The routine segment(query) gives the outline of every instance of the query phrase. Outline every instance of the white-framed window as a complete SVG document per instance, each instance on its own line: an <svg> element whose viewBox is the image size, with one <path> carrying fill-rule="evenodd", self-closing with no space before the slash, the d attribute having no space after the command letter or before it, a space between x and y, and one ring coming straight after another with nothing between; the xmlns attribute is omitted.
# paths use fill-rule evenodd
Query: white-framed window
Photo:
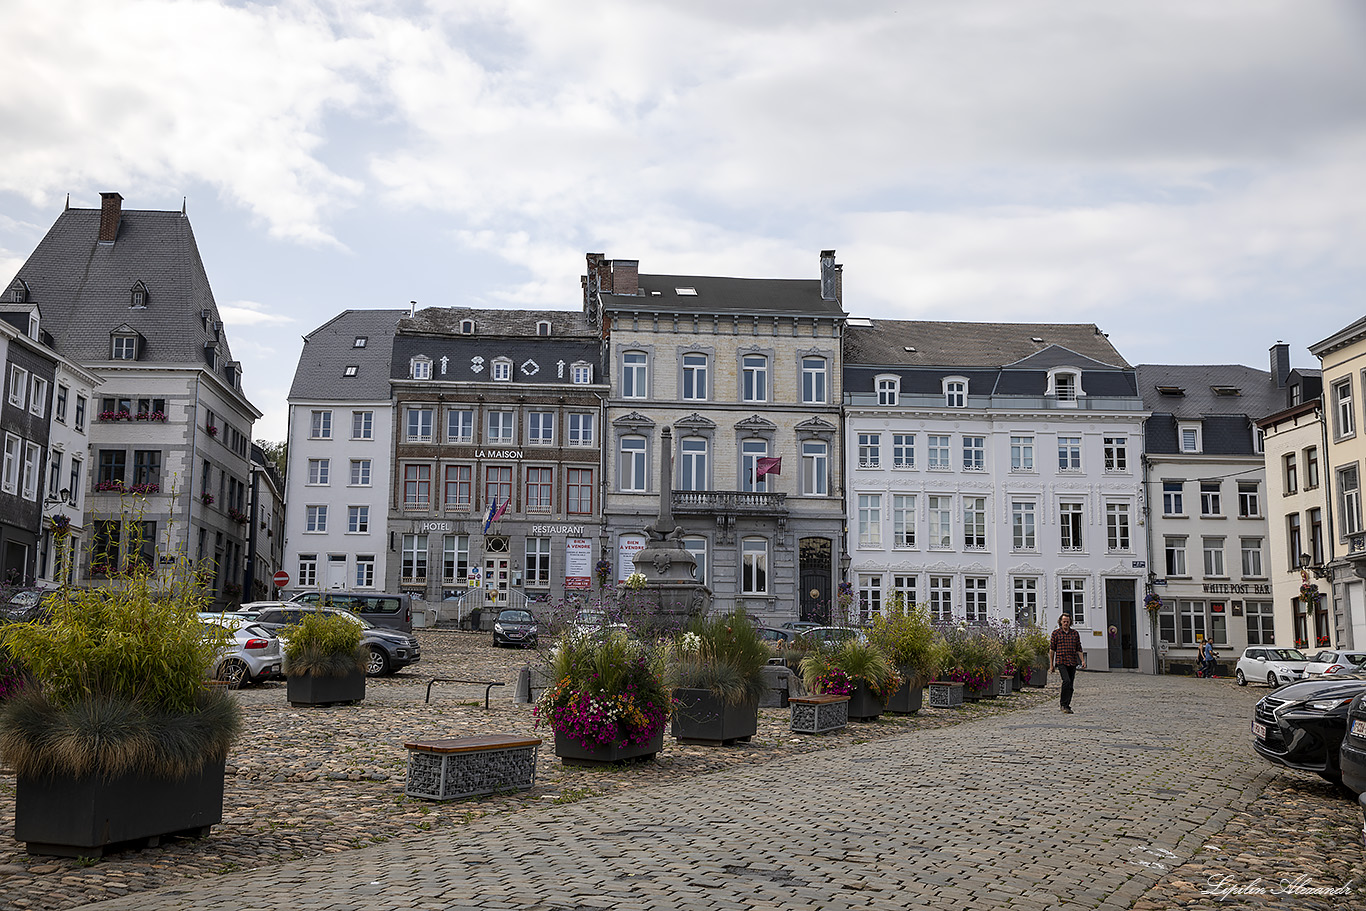
<svg viewBox="0 0 1366 911"><path fill-rule="evenodd" d="M446 442L453 443L468 444L474 442L474 410L462 409L449 409L447 413Z"/></svg>
<svg viewBox="0 0 1366 911"><path fill-rule="evenodd" d="M825 442L808 440L801 443L802 459L801 465L803 494L810 496L826 496L828 492L829 459L828 446Z"/></svg>
<svg viewBox="0 0 1366 911"><path fill-rule="evenodd" d="M352 459L350 463L350 473L349 482L351 486L371 486L372 460L368 459Z"/></svg>
<svg viewBox="0 0 1366 911"><path fill-rule="evenodd" d="M897 406L899 399L899 377L879 377L876 381L876 388L879 406Z"/></svg>
<svg viewBox="0 0 1366 911"><path fill-rule="evenodd" d="M1248 645L1270 646L1275 644L1274 617L1274 602L1252 602L1245 602L1245 611Z"/></svg>
<svg viewBox="0 0 1366 911"><path fill-rule="evenodd" d="M460 328L460 334L475 334L475 322L471 319L465 319L461 321Z"/></svg>
<svg viewBox="0 0 1366 911"><path fill-rule="evenodd" d="M1039 623L1040 618L1038 612L1038 579L1030 577L1015 577L1012 582L1012 593L1015 618L1017 625L1034 625Z"/></svg>
<svg viewBox="0 0 1366 911"><path fill-rule="evenodd" d="M1343 536L1362 532L1362 518L1360 484L1358 467L1354 464L1338 469L1338 479L1339 501Z"/></svg>
<svg viewBox="0 0 1366 911"><path fill-rule="evenodd" d="M686 400L706 400L708 396L708 374L709 358L705 353L684 353L682 360L682 398Z"/></svg>
<svg viewBox="0 0 1366 911"><path fill-rule="evenodd" d="M310 418L310 439L332 439L332 410L312 410Z"/></svg>
<svg viewBox="0 0 1366 911"><path fill-rule="evenodd" d="M374 412L369 410L358 410L352 412L352 427L351 438L357 440L368 440L373 439L373 424Z"/></svg>
<svg viewBox="0 0 1366 911"><path fill-rule="evenodd" d="M137 337L129 335L114 335L112 341L111 357L115 360L137 360Z"/></svg>
<svg viewBox="0 0 1366 911"><path fill-rule="evenodd" d="M369 532L369 506L348 506L348 533L356 534Z"/></svg>
<svg viewBox="0 0 1366 911"><path fill-rule="evenodd" d="M404 580L416 582L426 580L428 563L428 536L424 534L404 534L402 538L401 565L401 575Z"/></svg>
<svg viewBox="0 0 1366 911"><path fill-rule="evenodd" d="M406 408L406 442L431 442L433 438L434 408L430 407L411 407Z"/></svg>
<svg viewBox="0 0 1366 911"><path fill-rule="evenodd" d="M987 546L986 529L987 516L986 507L986 497L965 496L963 500L964 510L964 545L966 550L985 550Z"/></svg>
<svg viewBox="0 0 1366 911"><path fill-rule="evenodd" d="M621 384L622 396L626 398L648 398L648 355L642 351L625 351L622 357L622 373Z"/></svg>
<svg viewBox="0 0 1366 911"><path fill-rule="evenodd" d="M826 359L821 357L804 357L801 362L802 376L802 402L810 404L824 404L828 402L829 396L829 386L828 363Z"/></svg>
<svg viewBox="0 0 1366 911"><path fill-rule="evenodd" d="M742 540L742 578L741 593L747 595L767 595L769 590L768 567L768 542L765 538L749 537Z"/></svg>
<svg viewBox="0 0 1366 911"><path fill-rule="evenodd" d="M310 485L325 485L329 484L330 467L330 459L308 459L308 479L307 483Z"/></svg>
<svg viewBox="0 0 1366 911"><path fill-rule="evenodd" d="M12 364L10 368L10 383L8 397L9 404L23 409L27 395L28 372L17 365Z"/></svg>
<svg viewBox="0 0 1366 911"><path fill-rule="evenodd" d="M298 559L298 570L297 574L298 584L301 588L311 588L317 586L317 554L299 554Z"/></svg>
<svg viewBox="0 0 1366 911"><path fill-rule="evenodd" d="M48 382L41 377L33 376L31 380L31 388L29 409L31 413L42 418L46 412L46 405Z"/></svg>
<svg viewBox="0 0 1366 911"><path fill-rule="evenodd" d="M1188 575L1187 569L1186 552L1187 538L1183 536L1164 536L1165 568L1166 575L1170 577L1184 577Z"/></svg>
<svg viewBox="0 0 1366 911"><path fill-rule="evenodd" d="M1109 472L1127 472L1128 468L1127 459L1127 437L1119 436L1108 436L1103 438L1104 456L1104 471Z"/></svg>
<svg viewBox="0 0 1366 911"><path fill-rule="evenodd" d="M874 617L881 615L882 611L882 574L865 574L861 573L858 577L859 611L859 621L865 623L871 622Z"/></svg>
<svg viewBox="0 0 1366 911"><path fill-rule="evenodd" d="M1282 461L1284 484L1284 494L1290 494L1298 492L1298 471L1297 467L1296 454L1292 452L1284 455Z"/></svg>
<svg viewBox="0 0 1366 911"><path fill-rule="evenodd" d="M893 574L891 590L888 597L901 607L910 607L918 604L918 576L914 574Z"/></svg>
<svg viewBox="0 0 1366 911"><path fill-rule="evenodd" d="M963 471L985 471L985 437L978 435L966 435L962 438L963 456Z"/></svg>
<svg viewBox="0 0 1366 911"><path fill-rule="evenodd" d="M530 445L554 445L555 413L546 411L533 411L528 413L527 418L528 429L526 442Z"/></svg>
<svg viewBox="0 0 1366 911"><path fill-rule="evenodd" d="M432 372L432 361L428 358L420 356L413 358L410 362L410 378L417 380L430 380Z"/></svg>
<svg viewBox="0 0 1366 911"><path fill-rule="evenodd" d="M1050 392L1060 403L1075 403L1078 399L1080 388L1079 376L1076 371L1072 370L1055 369L1049 376Z"/></svg>
<svg viewBox="0 0 1366 911"><path fill-rule="evenodd" d="M512 360L500 357L492 360L490 371L491 379L498 382L509 382L512 378Z"/></svg>
<svg viewBox="0 0 1366 911"><path fill-rule="evenodd" d="M66 423L67 417L67 404L69 396L69 390L67 386L58 383L54 403L54 419L60 423Z"/></svg>
<svg viewBox="0 0 1366 911"><path fill-rule="evenodd" d="M1084 549L1083 531L1084 527L1084 504L1076 501L1066 501L1059 504L1060 531L1060 543L1063 551L1080 552Z"/></svg>
<svg viewBox="0 0 1366 911"><path fill-rule="evenodd" d="M516 416L514 411L490 411L487 415L487 424L486 441L490 444L514 444L516 436Z"/></svg>
<svg viewBox="0 0 1366 911"><path fill-rule="evenodd" d="M892 494L893 549L912 549L916 547L916 494Z"/></svg>
<svg viewBox="0 0 1366 911"><path fill-rule="evenodd" d="M708 584L707 571L707 555L708 547L707 538L700 536L687 536L682 539L684 548L694 557L695 564L694 578L703 585Z"/></svg>
<svg viewBox="0 0 1366 911"><path fill-rule="evenodd" d="M765 355L751 354L742 356L742 376L741 399L745 402L768 402L768 359Z"/></svg>
<svg viewBox="0 0 1366 911"><path fill-rule="evenodd" d="M1319 487L1319 464L1317 447L1311 446L1304 449L1305 477L1305 490L1312 489Z"/></svg>
<svg viewBox="0 0 1366 911"><path fill-rule="evenodd" d="M643 492L647 490L646 458L646 438L639 436L627 436L620 439L620 458L619 487L624 492Z"/></svg>
<svg viewBox="0 0 1366 911"><path fill-rule="evenodd" d="M376 559L374 555L357 555L355 566L355 587L360 588L373 588L375 584L375 563Z"/></svg>
<svg viewBox="0 0 1366 911"><path fill-rule="evenodd" d="M1221 496L1221 481L1200 481L1201 516L1217 516L1222 515Z"/></svg>
<svg viewBox="0 0 1366 911"><path fill-rule="evenodd" d="M970 623L979 623L988 621L988 579L984 577L970 577L964 577L964 591L965 619Z"/></svg>
<svg viewBox="0 0 1366 911"><path fill-rule="evenodd" d="M523 503L525 512L532 514L550 514L553 510L553 492L555 487L554 468L548 467L526 467Z"/></svg>
<svg viewBox="0 0 1366 911"><path fill-rule="evenodd" d="M858 464L860 468L878 468L880 464L880 433L858 433Z"/></svg>
<svg viewBox="0 0 1366 911"><path fill-rule="evenodd" d="M892 464L893 468L911 469L915 467L915 434L893 433L892 438Z"/></svg>
<svg viewBox="0 0 1366 911"><path fill-rule="evenodd" d="M308 505L306 509L306 532L313 533L323 533L327 531L327 505Z"/></svg>
<svg viewBox="0 0 1366 911"><path fill-rule="evenodd" d="M1131 548L1131 532L1129 504L1121 502L1106 503L1107 541L1107 549L1111 552L1128 552Z"/></svg>
<svg viewBox="0 0 1366 911"><path fill-rule="evenodd" d="M929 607L932 620L936 622L947 622L953 620L952 603L952 576L940 576L930 575L929 580Z"/></svg>
<svg viewBox="0 0 1366 911"><path fill-rule="evenodd" d="M571 382L574 384L584 385L593 383L593 369L590 364L582 362L576 362L571 367Z"/></svg>
<svg viewBox="0 0 1366 911"><path fill-rule="evenodd" d="M1013 549L1017 551L1031 551L1036 549L1036 505L1034 501L1022 501L1018 500L1011 503L1012 542Z"/></svg>
<svg viewBox="0 0 1366 911"><path fill-rule="evenodd" d="M538 321L537 324L536 334L539 336L550 336L552 329L551 323L548 321Z"/></svg>
<svg viewBox="0 0 1366 911"><path fill-rule="evenodd" d="M858 494L858 524L859 544L860 548L872 548L881 547L882 541L882 499L880 494Z"/></svg>
<svg viewBox="0 0 1366 911"><path fill-rule="evenodd" d="M1060 472L1081 472L1081 437L1073 436L1059 436L1057 440L1058 444L1058 466Z"/></svg>
<svg viewBox="0 0 1366 911"><path fill-rule="evenodd" d="M38 444L28 442L24 443L24 455L21 482L21 496L28 500L36 500L40 484L40 469L42 450Z"/></svg>
<svg viewBox="0 0 1366 911"><path fill-rule="evenodd" d="M1263 578L1262 561L1262 545L1263 539L1259 537L1244 537L1240 539L1241 557L1241 573L1244 578Z"/></svg>
<svg viewBox="0 0 1366 911"><path fill-rule="evenodd" d="M946 434L927 434L927 466L929 470L949 470L951 466L951 437Z"/></svg>
<svg viewBox="0 0 1366 911"><path fill-rule="evenodd" d="M1181 638L1180 644L1184 646L1195 646L1204 638L1206 630L1206 602L1200 601L1180 600L1178 604L1178 615Z"/></svg>
<svg viewBox="0 0 1366 911"><path fill-rule="evenodd" d="M952 549L952 526L953 504L952 497L943 495L928 495L927 500L928 524L928 537L927 542L930 549Z"/></svg>
<svg viewBox="0 0 1366 911"><path fill-rule="evenodd" d="M1238 481L1238 513L1240 518L1259 518L1261 514L1260 510L1259 485L1258 481Z"/></svg>
<svg viewBox="0 0 1366 911"><path fill-rule="evenodd" d="M549 587L551 578L551 537L527 537L525 543L525 587L544 588Z"/></svg>
<svg viewBox="0 0 1366 911"><path fill-rule="evenodd" d="M1198 453L1202 451L1201 438L1201 425L1197 423L1179 423L1178 428L1179 446L1182 453Z"/></svg>
<svg viewBox="0 0 1366 911"><path fill-rule="evenodd" d="M353 348L363 348L367 347L368 340L368 336L355 336L353 342Z"/></svg>
<svg viewBox="0 0 1366 911"><path fill-rule="evenodd" d="M568 443L572 446L595 446L594 421L594 413L569 413L568 418Z"/></svg>
<svg viewBox="0 0 1366 911"><path fill-rule="evenodd" d="M1353 436L1355 432L1355 416L1353 402L1353 394L1351 377L1332 383L1332 403L1335 419L1335 432L1338 439Z"/></svg>
<svg viewBox="0 0 1366 911"><path fill-rule="evenodd" d="M1085 579L1079 578L1062 578L1061 583L1061 599L1062 613L1071 617L1074 625L1081 626L1086 624Z"/></svg>
<svg viewBox="0 0 1366 911"><path fill-rule="evenodd" d="M444 535L443 540L443 551L442 578L443 582L454 583L466 582L468 578L469 562L469 535Z"/></svg>
<svg viewBox="0 0 1366 911"><path fill-rule="evenodd" d="M702 491L708 489L708 440L700 437L684 437L680 442L679 477L679 489L686 491Z"/></svg>
<svg viewBox="0 0 1366 911"><path fill-rule="evenodd" d="M1011 470L1019 472L1029 472L1034 470L1034 438L1030 435L1011 435Z"/></svg>
<svg viewBox="0 0 1366 911"><path fill-rule="evenodd" d="M1168 516L1179 516L1184 515L1183 489L1184 489L1184 481L1163 480L1163 515Z"/></svg>
<svg viewBox="0 0 1366 911"><path fill-rule="evenodd" d="M964 378L950 377L943 380L943 389L946 407L953 408L966 408L967 382Z"/></svg>

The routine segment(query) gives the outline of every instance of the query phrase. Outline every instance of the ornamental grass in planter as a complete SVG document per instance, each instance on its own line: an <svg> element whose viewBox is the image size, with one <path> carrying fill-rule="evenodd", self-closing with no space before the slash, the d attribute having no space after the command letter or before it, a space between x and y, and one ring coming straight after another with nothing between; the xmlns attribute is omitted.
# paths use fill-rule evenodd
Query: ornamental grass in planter
<svg viewBox="0 0 1366 911"><path fill-rule="evenodd" d="M635 758L651 758L662 748L663 732L669 714L670 698L666 683L663 651L629 637L623 629L608 629L590 632L565 632L546 658L547 671L552 682L533 709L537 727L548 726L554 733L556 755L569 762L613 762Z"/></svg>
<svg viewBox="0 0 1366 911"><path fill-rule="evenodd" d="M293 705L327 705L362 701L365 695L365 672L369 652L361 643L363 631L359 623L347 616L320 610L306 614L299 622L281 630L280 637L284 643L283 671L287 679L287 699Z"/></svg>
<svg viewBox="0 0 1366 911"><path fill-rule="evenodd" d="M898 592L892 596L868 633L869 640L887 656L902 678L902 685L887 697L887 711L899 713L915 713L922 707L924 686L938 674L944 649L925 605L906 604Z"/></svg>
<svg viewBox="0 0 1366 911"><path fill-rule="evenodd" d="M100 589L65 589L52 599L48 621L8 625L0 635L0 642L26 670L28 685L0 707L0 758L16 775L15 837L31 852L96 857L115 846L173 834L203 835L222 818L224 760L241 724L238 703L225 689L205 687L205 677L224 642L221 634L207 636L197 614L209 604L203 580L184 563L160 576L153 567L136 562L114 572ZM126 545L139 549L136 517L122 521Z"/></svg>
<svg viewBox="0 0 1366 911"><path fill-rule="evenodd" d="M994 698L997 693L999 677L1005 665L1005 650L1002 640L995 630L985 626L969 626L965 621L941 629L944 654L940 679L964 683L964 695L966 699Z"/></svg>
<svg viewBox="0 0 1366 911"><path fill-rule="evenodd" d="M852 637L834 648L822 648L811 651L801 662L801 674L807 691L817 694L850 696L849 719L875 719L883 711L887 697L902 687L902 677L884 652L870 642Z"/></svg>
<svg viewBox="0 0 1366 911"><path fill-rule="evenodd" d="M763 670L771 653L744 612L738 609L730 614L694 618L674 644L668 670L668 681L673 689L672 735L680 740L718 743L750 739L757 730L757 708L769 688Z"/></svg>
<svg viewBox="0 0 1366 911"><path fill-rule="evenodd" d="M1037 626L1031 625L1017 630L1007 642L1006 646L1009 659L1015 665L1017 687L1025 685L1041 687L1047 684L1047 654L1049 641L1047 635Z"/></svg>

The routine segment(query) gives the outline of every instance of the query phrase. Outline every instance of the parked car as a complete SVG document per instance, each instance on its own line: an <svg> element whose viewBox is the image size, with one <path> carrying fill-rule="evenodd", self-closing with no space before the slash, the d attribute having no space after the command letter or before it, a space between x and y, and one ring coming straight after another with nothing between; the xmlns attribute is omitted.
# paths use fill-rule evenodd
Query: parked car
<svg viewBox="0 0 1366 911"><path fill-rule="evenodd" d="M1292 684L1262 698L1255 707L1252 728L1254 750L1268 760L1288 768L1313 772L1333 782L1341 781L1340 750L1346 732L1349 706L1355 698L1366 692L1366 671L1324 676Z"/></svg>
<svg viewBox="0 0 1366 911"><path fill-rule="evenodd" d="M799 632L809 629L819 628L822 624L812 621L788 621L781 624L781 628Z"/></svg>
<svg viewBox="0 0 1366 911"><path fill-rule="evenodd" d="M1366 668L1366 652L1357 651L1323 650L1310 657L1305 669L1306 676L1349 672L1355 670Z"/></svg>
<svg viewBox="0 0 1366 911"><path fill-rule="evenodd" d="M333 607L322 607L323 611L345 616L359 624L363 630L362 643L370 650L366 672L369 677L391 674L402 668L421 661L420 644L416 638L400 631L378 627L349 610ZM248 611L252 621L262 627L276 632L298 621L309 612L320 609L295 602L254 602L241 605L243 612Z"/></svg>
<svg viewBox="0 0 1366 911"><path fill-rule="evenodd" d="M1250 681L1265 682L1272 688L1303 679L1308 661L1307 657L1297 649L1269 647L1248 647L1236 664L1235 675L1237 684L1244 687Z"/></svg>
<svg viewBox="0 0 1366 911"><path fill-rule="evenodd" d="M198 616L206 635L222 635L225 639L225 646L216 659L210 671L210 678L227 682L230 688L237 689L249 683L261 683L271 679L282 679L282 654L280 642L274 633L259 626L240 616L202 613Z"/></svg>
<svg viewBox="0 0 1366 911"><path fill-rule="evenodd" d="M1347 718L1347 728L1339 750L1339 766L1342 784L1357 794L1366 792L1366 695L1359 695L1349 704Z"/></svg>
<svg viewBox="0 0 1366 911"><path fill-rule="evenodd" d="M374 626L395 629L405 633L412 633L411 598L406 594L392 594L369 592L329 591L304 592L294 596L291 601L311 605L318 605L346 609L365 618Z"/></svg>
<svg viewBox="0 0 1366 911"><path fill-rule="evenodd" d="M797 631L790 629L756 626L756 632L759 638L775 648L792 641L798 635Z"/></svg>
<svg viewBox="0 0 1366 911"><path fill-rule="evenodd" d="M536 647L538 640L538 630L536 618L530 611L519 609L505 609L500 611L493 625L493 643L495 647L505 646Z"/></svg>
<svg viewBox="0 0 1366 911"><path fill-rule="evenodd" d="M862 630L846 627L815 627L802 630L797 637L797 641L811 644L817 647L836 646L850 639L856 639L860 641L867 641L867 636Z"/></svg>
<svg viewBox="0 0 1366 911"><path fill-rule="evenodd" d="M8 601L0 609L0 619L16 622L46 621L50 613L51 605L57 594L56 590L25 589L12 593Z"/></svg>

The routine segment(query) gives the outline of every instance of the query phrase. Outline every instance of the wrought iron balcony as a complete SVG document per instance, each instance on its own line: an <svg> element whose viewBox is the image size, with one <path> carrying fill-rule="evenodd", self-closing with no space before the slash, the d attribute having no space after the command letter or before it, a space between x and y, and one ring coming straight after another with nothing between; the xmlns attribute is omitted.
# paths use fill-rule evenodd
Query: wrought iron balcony
<svg viewBox="0 0 1366 911"><path fill-rule="evenodd" d="M680 491L674 490L672 510L676 514L713 514L728 513L748 515L778 515L786 513L785 501L786 493L731 491Z"/></svg>

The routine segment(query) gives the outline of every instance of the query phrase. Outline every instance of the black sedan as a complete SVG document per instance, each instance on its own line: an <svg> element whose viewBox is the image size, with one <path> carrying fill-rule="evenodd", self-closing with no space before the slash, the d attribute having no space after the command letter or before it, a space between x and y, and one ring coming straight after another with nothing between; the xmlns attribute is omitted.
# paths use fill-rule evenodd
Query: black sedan
<svg viewBox="0 0 1366 911"><path fill-rule="evenodd" d="M1340 748L1347 730L1348 708L1354 698L1366 692L1366 671L1327 676L1289 685L1263 698L1255 707L1252 728L1254 749L1267 760L1289 768L1313 772L1331 781L1341 781Z"/></svg>
<svg viewBox="0 0 1366 911"><path fill-rule="evenodd" d="M1340 766L1342 783L1355 793L1366 793L1366 694L1355 698L1349 706L1347 721L1347 730L1340 749Z"/></svg>
<svg viewBox="0 0 1366 911"><path fill-rule="evenodd" d="M538 626L534 615L529 611L521 609L505 609L500 611L493 625L493 643L495 647L502 646L537 647Z"/></svg>

